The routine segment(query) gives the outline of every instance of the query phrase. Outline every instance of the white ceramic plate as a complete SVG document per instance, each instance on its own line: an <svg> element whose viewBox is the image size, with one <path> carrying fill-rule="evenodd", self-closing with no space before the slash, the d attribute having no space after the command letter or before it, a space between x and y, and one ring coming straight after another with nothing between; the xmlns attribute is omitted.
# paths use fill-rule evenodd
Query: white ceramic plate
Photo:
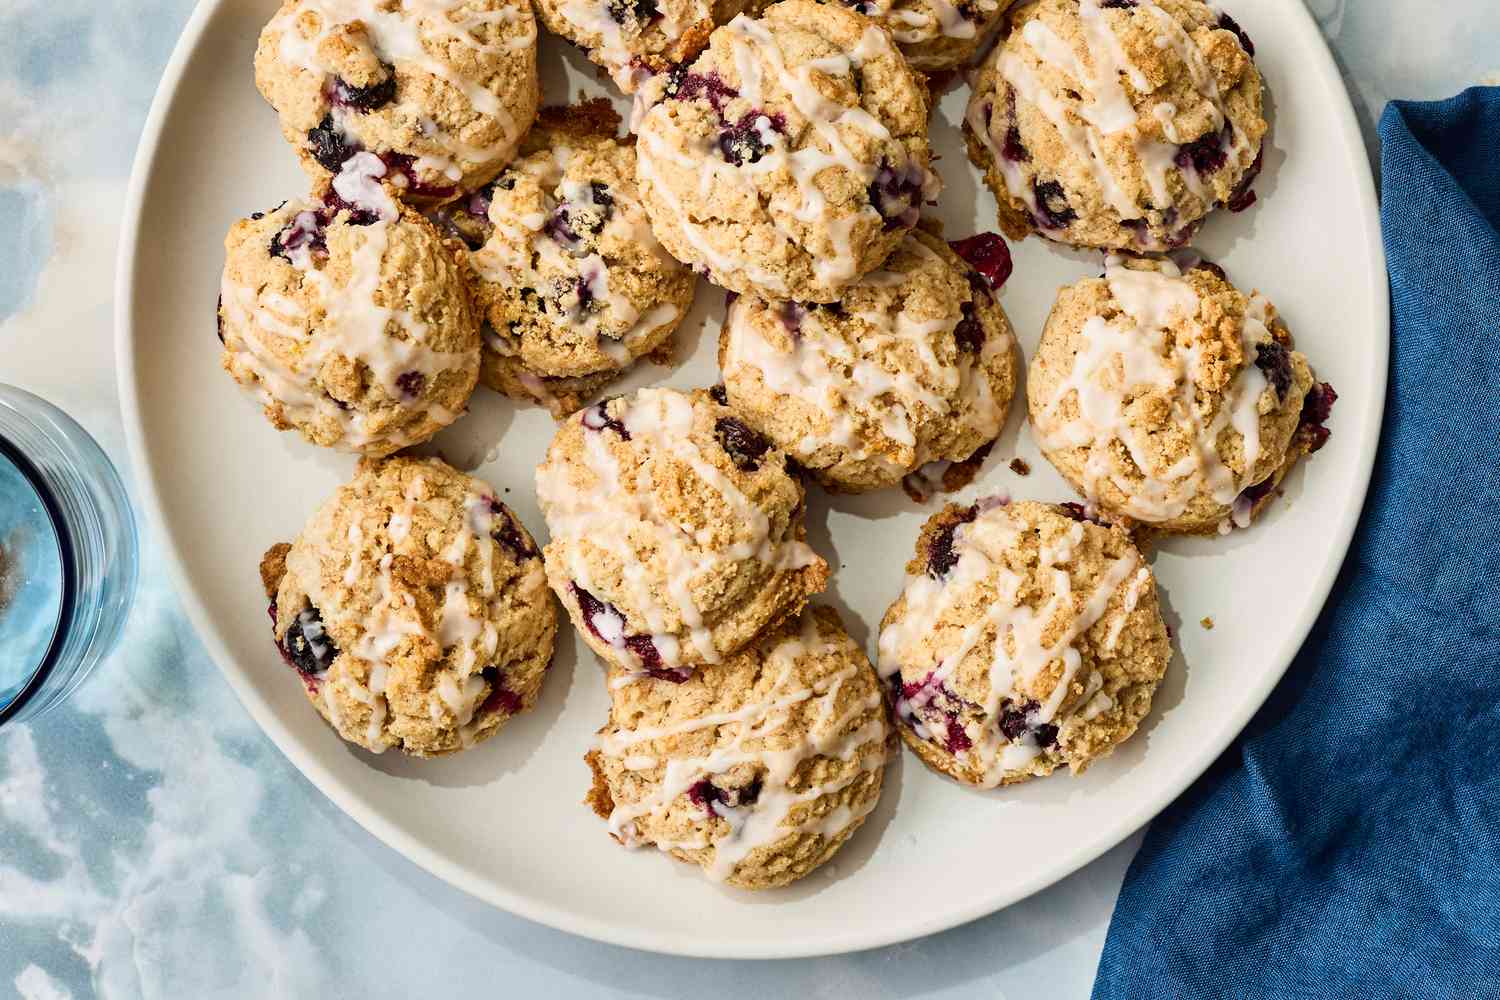
<svg viewBox="0 0 1500 1000"><path fill-rule="evenodd" d="M1342 560L1364 498L1382 411L1388 352L1387 287L1372 180L1350 105L1327 49L1300 0L1241 0L1233 12L1255 40L1274 121L1256 207L1240 215L1216 214L1195 244L1242 285L1263 288L1280 307L1301 347L1340 394L1329 445L1289 479L1284 499L1250 530L1220 539L1167 542L1153 559L1180 652L1138 737L1077 780L1064 774L1009 790L980 794L933 775L908 754L891 767L879 809L831 864L796 886L759 896L716 886L663 854L623 850L581 802L589 781L582 758L608 707L598 668L566 627L539 706L490 742L452 759L425 762L352 751L317 717L272 645L256 568L264 548L294 535L306 517L350 473L355 460L274 431L221 370L213 316L226 229L235 219L304 190L305 182L252 82L251 54L275 0L203 0L168 66L140 143L121 242L117 292L120 381L137 481L189 614L244 705L291 760L342 809L396 850L467 892L542 923L619 944L702 957L785 957L861 949L939 931L1013 903L1082 866L1151 818L1210 764L1268 695L1315 619ZM813 491L809 534L838 571L827 596L868 649L882 611L895 595L924 510L899 493L831 501ZM531 482L553 430L550 417L480 390L467 417L437 439L443 455L494 483L534 532L544 533ZM1029 355L1057 287L1099 270L1099 255L1066 252L1033 239L1015 247L1016 269L1001 298ZM958 129L967 87L944 96L933 129L946 188L938 212L953 237L994 228L994 204L963 155ZM1020 400L979 481L968 490L1057 500L1071 496L1029 440ZM627 384L711 385L722 293L701 284L698 308L681 335L686 362L672 371L645 366ZM544 86L551 102L601 88L588 62L551 38L543 42ZM1033 472L1021 479L1006 467L1019 454Z"/></svg>

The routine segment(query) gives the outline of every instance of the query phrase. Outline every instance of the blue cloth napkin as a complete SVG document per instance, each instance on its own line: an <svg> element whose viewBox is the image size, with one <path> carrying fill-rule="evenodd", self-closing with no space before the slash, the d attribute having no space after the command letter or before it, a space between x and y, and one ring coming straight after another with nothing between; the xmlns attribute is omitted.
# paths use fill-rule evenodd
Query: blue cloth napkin
<svg viewBox="0 0 1500 1000"><path fill-rule="evenodd" d="M1445 102L1392 102L1380 122L1383 180L1382 221L1392 289L1393 367L1381 446L1364 517L1333 595L1290 671L1247 730L1202 779L1155 821L1128 873L1108 934L1093 994L1096 1000L1160 998L1500 998L1500 312L1500 88L1475 88Z"/></svg>

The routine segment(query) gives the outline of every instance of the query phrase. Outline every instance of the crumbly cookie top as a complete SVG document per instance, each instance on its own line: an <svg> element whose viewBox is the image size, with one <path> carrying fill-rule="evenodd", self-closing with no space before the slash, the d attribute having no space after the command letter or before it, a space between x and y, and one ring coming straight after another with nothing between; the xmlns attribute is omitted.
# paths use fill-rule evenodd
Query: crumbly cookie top
<svg viewBox="0 0 1500 1000"><path fill-rule="evenodd" d="M1273 307L1259 294L1248 299L1208 267L1182 272L1170 262L1109 260L1103 278L1082 281L1061 291L1033 363L1027 390L1033 429L1048 457L1066 453L1091 500L1115 488L1123 498L1120 512L1144 522L1163 523L1183 514L1197 497L1225 507L1280 463L1310 381L1304 358L1286 349L1271 330L1280 326Z"/></svg>
<svg viewBox="0 0 1500 1000"><path fill-rule="evenodd" d="M713 633L715 623L761 597L775 579L801 577L801 597L820 589L828 568L803 539L803 488L786 469L786 456L701 390L690 394L653 387L588 407L564 423L537 474L537 494L553 538L545 551L554 588L572 591L586 620L580 624L631 663L669 667L720 660Z"/></svg>
<svg viewBox="0 0 1500 1000"><path fill-rule="evenodd" d="M832 610L818 608L779 627L755 645L681 683L642 680L614 673L610 721L599 733L599 758L593 760L603 780L589 797L617 839L628 846L650 846L694 856L712 879L754 885L762 879L744 868L774 869L776 847L792 837L839 841L875 807L890 731L881 693L867 659L842 628ZM795 869L782 882L806 873Z"/></svg>
<svg viewBox="0 0 1500 1000"><path fill-rule="evenodd" d="M1160 251L1184 243L1211 206L1232 200L1243 179L1256 169L1266 125L1261 116L1261 82L1239 28L1199 0L1040 0L1011 9L1011 32L988 60L971 97L966 120L1010 196L1024 206L1032 226L1049 237L1084 245Z"/></svg>
<svg viewBox="0 0 1500 1000"><path fill-rule="evenodd" d="M921 204L935 198L941 184L928 168L926 93L885 30L846 9L800 0L784 0L757 20L742 15L713 32L708 49L687 69L657 78L658 99L640 125L639 176L659 235L680 259L707 268L715 282L738 291L826 302L890 252L898 231L915 225ZM747 246L748 230L764 226L777 236L764 253ZM873 245L882 251L869 259Z"/></svg>
<svg viewBox="0 0 1500 1000"><path fill-rule="evenodd" d="M335 174L346 157L367 147L380 154L399 184L415 197L444 201L464 185L509 159L534 116L537 101L535 21L529 3L501 0L287 0L262 32L257 55L257 83L293 133L306 131L309 154L326 170Z"/></svg>
<svg viewBox="0 0 1500 1000"><path fill-rule="evenodd" d="M1058 741L1059 730L1075 720L1085 722L1110 710L1122 674L1133 672L1119 660L1144 657L1147 676L1159 678L1169 655L1164 630L1155 610L1155 583L1150 571L1123 528L1098 525L1046 504L982 502L966 509L953 505L933 517L922 534L901 596L886 614L879 639L879 671L893 686L898 717L922 739L944 746L973 783L990 788L1028 767Z"/></svg>
<svg viewBox="0 0 1500 1000"><path fill-rule="evenodd" d="M744 0L548 0L538 0L537 12L549 29L580 44L592 60L606 70L615 84L626 94L633 93L654 74L668 71L675 65L690 60L703 48L713 28L740 13L747 5Z"/></svg>
<svg viewBox="0 0 1500 1000"><path fill-rule="evenodd" d="M661 247L650 227L635 184L635 148L610 136L580 135L574 130L540 129L527 136L527 154L513 164L480 196L488 200L485 215L491 230L485 243L469 257L480 278L505 290L509 309L491 310L491 323L501 320L506 326L487 335L487 345L502 354L519 352L523 363L550 376L578 376L622 368L660 344L662 329L674 328L686 313L695 277Z"/></svg>
<svg viewBox="0 0 1500 1000"><path fill-rule="evenodd" d="M549 659L556 620L535 543L511 511L497 500L489 486L434 459L400 458L362 462L354 478L324 504L281 558L285 572L275 587L276 639L302 675L310 696L341 735L377 753L395 744L414 754L451 752L490 734L504 718L532 703Z"/></svg>
<svg viewBox="0 0 1500 1000"><path fill-rule="evenodd" d="M913 68L926 72L955 68L977 49L1012 0L912 0L843 0L851 9L872 19L888 28Z"/></svg>
<svg viewBox="0 0 1500 1000"><path fill-rule="evenodd" d="M839 461L886 470L877 479L888 484L928 461L963 459L969 454L948 454L957 437L970 449L993 438L1001 428L1015 384L1012 332L986 281L973 272L939 237L920 229L909 235L881 268L845 290L839 302L823 306L740 297L729 308L721 340L720 365L733 401L748 411L806 467L817 472ZM780 432L784 427L801 437L793 441Z"/></svg>
<svg viewBox="0 0 1500 1000"><path fill-rule="evenodd" d="M386 454L420 441L455 420L473 386L479 348L478 327L455 262L430 224L412 211L397 207L378 181L384 170L377 158L363 152L352 159L320 201L296 200L236 224L228 235L221 293L225 366L260 399L278 427L297 426L320 444L370 454Z"/></svg>

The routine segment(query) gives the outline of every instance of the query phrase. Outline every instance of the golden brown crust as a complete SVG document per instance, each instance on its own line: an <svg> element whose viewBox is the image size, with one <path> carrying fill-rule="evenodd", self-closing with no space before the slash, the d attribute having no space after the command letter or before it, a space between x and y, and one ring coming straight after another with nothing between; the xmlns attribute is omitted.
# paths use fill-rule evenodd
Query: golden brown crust
<svg viewBox="0 0 1500 1000"><path fill-rule="evenodd" d="M291 548L289 543L282 542L271 546L264 555L260 563L259 569L262 586L268 598L274 599L280 583L286 572L286 557Z"/></svg>
<svg viewBox="0 0 1500 1000"><path fill-rule="evenodd" d="M925 524L907 568L908 586L882 619L880 643L882 671L899 672L900 685L888 692L900 719L900 736L926 765L965 783L988 787L1027 780L1066 765L1076 774L1132 735L1146 714L1171 654L1152 576L1123 526L1085 521L1079 509L1025 501L982 509L949 504ZM1103 605L1093 603L1095 590L1110 587ZM1073 651L1066 659L1058 651L1062 643ZM1037 715L1042 705L1056 706L1048 714ZM940 676L932 665L947 664ZM1008 655L996 656L1002 642Z"/></svg>
<svg viewBox="0 0 1500 1000"><path fill-rule="evenodd" d="M597 749L592 749L583 757L591 772L591 786L584 800L584 804L588 805L599 818L607 820L613 811L614 803L602 761L602 753Z"/></svg>

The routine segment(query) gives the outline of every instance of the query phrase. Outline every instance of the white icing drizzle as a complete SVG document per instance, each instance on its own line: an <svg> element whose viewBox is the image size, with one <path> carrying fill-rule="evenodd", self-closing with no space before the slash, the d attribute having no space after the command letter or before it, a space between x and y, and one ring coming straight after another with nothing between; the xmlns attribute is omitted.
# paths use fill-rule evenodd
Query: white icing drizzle
<svg viewBox="0 0 1500 1000"><path fill-rule="evenodd" d="M389 398L426 413L439 427L449 424L458 416L432 400L428 394L409 395L397 382L400 377L419 372L422 385L431 385L441 372L474 368L474 352L441 352L426 346L427 325L409 312L376 304L376 293L382 291L381 268L396 220L382 217L368 226L350 227L356 244L349 258L349 276L342 284L332 279L306 243L289 254L291 263L324 311L317 325L296 302L282 295L232 281L227 267L220 287L226 316L226 354L237 372L249 372L256 380L251 390L265 407L281 410L289 423L310 425L337 424L342 435L334 447L357 452L379 442L392 450L422 441L433 430L427 421L408 421L400 432L390 426L371 428L367 412L341 405L317 386L323 365L340 355L368 368L371 383L380 387ZM307 227L316 226L315 205L298 203L286 205L268 218ZM295 360L289 365L276 355L269 337L298 340Z"/></svg>
<svg viewBox="0 0 1500 1000"><path fill-rule="evenodd" d="M1264 323L1248 314L1240 334L1245 360L1217 410L1208 419L1197 399L1202 347L1197 343L1168 342L1168 326L1174 319L1197 323L1199 298L1174 265L1162 261L1160 271L1127 269L1116 257L1108 259L1105 276L1120 313L1110 320L1091 315L1081 330L1082 343L1068 375L1033 413L1033 428L1044 452L1086 450L1082 485L1090 501L1098 500L1102 483L1112 483L1125 498L1124 512L1144 522L1163 522L1179 516L1196 496L1205 495L1228 507L1250 482L1260 455L1260 403L1269 383L1254 363L1257 340L1267 339ZM1132 427L1126 416L1130 402L1146 392L1167 393L1171 406L1169 423L1191 432L1191 447L1168 467L1153 457L1151 436L1160 426ZM1238 474L1219 457L1219 438L1228 431L1240 436L1244 468ZM1112 450L1116 442L1125 446L1139 481L1126 476ZM1065 420L1060 408L1069 397L1076 401L1077 417Z"/></svg>
<svg viewBox="0 0 1500 1000"><path fill-rule="evenodd" d="M768 75L812 131L795 151L764 117L756 126L764 149L752 163L748 157L738 165L711 153L704 155L698 142L685 135L662 103L646 114L641 125L637 176L667 204L672 224L717 278L740 272L759 288L785 295L788 289L782 277L747 258L720 253L661 174L660 165L667 162L679 168L679 176L695 176L701 197L717 189L732 199L758 198L764 178L784 173L794 181L788 194L779 189L766 202L766 215L781 236L811 257L814 275L820 283L837 288L857 276L858 258L850 242L854 225L863 215L879 213L870 205L834 213L815 179L828 168L846 171L863 187L875 178L880 166L859 158L851 148L852 132L862 135L859 145L890 141L890 130L860 106L848 106L822 96L813 75L839 77L873 59L901 59L884 30L868 26L854 50L791 66L774 34L763 21L740 15L714 33L728 42L738 78L738 96L726 104L757 111L763 108ZM924 170L922 200L932 200L941 188L935 173ZM794 230L787 220L812 225L814 233L826 233L826 240Z"/></svg>
<svg viewBox="0 0 1500 1000"><path fill-rule="evenodd" d="M1082 52L1061 38L1040 18L1029 20L1019 33L1030 54L1006 44L995 52L995 84L1008 83L1019 97L1045 114L1076 162L1083 166L1122 221L1143 218L1147 210L1126 190L1129 177L1121 176L1105 157L1104 141L1122 133L1132 142L1153 209L1166 210L1175 203L1167 179L1174 173L1198 199L1211 203L1213 196L1195 169L1174 162L1182 142L1176 127L1178 108L1171 102L1155 103L1147 117L1139 114L1123 84L1127 82L1139 97L1151 94L1156 88L1128 56L1100 0L1079 0L1078 9L1084 43ZM1213 123L1210 135L1230 126L1228 157L1244 169L1256 154L1244 132L1227 117L1214 74L1199 46L1175 19L1151 0L1138 0L1135 17L1154 17L1163 31L1156 41L1159 48L1171 47L1184 64ZM1031 181L1035 170L1002 155L1005 133L1012 123L997 89L975 87L965 117L973 133L986 145L1010 195L1024 203L1034 218L1041 219ZM1031 58L1069 77L1073 88L1089 99L1076 105L1065 102L1042 82L1032 64ZM1143 249L1164 249L1166 245L1142 227L1135 236ZM1158 125L1168 141L1158 141L1147 124Z"/></svg>
<svg viewBox="0 0 1500 1000"><path fill-rule="evenodd" d="M624 603L643 620L665 665L678 666L684 659L678 641L668 626L674 610L688 630L694 662L719 662L710 628L692 595L693 585L725 564L755 559L770 573L788 572L814 564L819 557L804 543L793 538L772 538L769 519L727 476L705 458L690 436L694 414L691 397L671 389L641 389L618 415L630 436L630 446L644 457L632 483L624 482L625 473L609 445L621 439L612 430L583 431L583 449L578 459L594 479L593 488L578 489L568 475L569 462L553 457L537 469L537 494L553 538L567 543L556 548L564 562L563 573L580 587L604 601L609 595L594 580L585 554L589 547L609 553L620 565ZM672 520L658 504L653 478L656 456L670 457L689 466L696 476L721 496L747 537L723 547L708 529L694 533ZM634 656L625 647L626 623L603 614L593 619L596 630L627 662ZM646 538L655 552L650 564L642 560L640 547ZM659 602L653 589L663 584L674 608ZM571 418L581 423L591 409Z"/></svg>
<svg viewBox="0 0 1500 1000"><path fill-rule="evenodd" d="M967 719L963 725L972 747L954 754L960 762L977 767L984 787L996 787L1008 773L1027 767L1043 750L1030 731L1012 742L998 725L1006 704L1028 702L1027 692L1045 671L1060 669L1060 675L1028 721L1061 726L1078 714L1058 715L1083 662L1075 642L1101 620L1114 595L1128 582L1120 621L1133 610L1152 578L1133 548L1120 558L1106 558L1102 574L1086 594L1075 594L1071 564L1085 533L1083 524L1074 524L1060 545L1040 547L1037 576L1050 582L1048 601L1035 611L1019 600L1024 578L986 553L1000 553L1016 546L1024 526L1010 506L1000 505L982 511L975 521L956 528L953 545L957 560L942 581L925 574L907 576L904 592L905 612L881 631L878 642L880 675L886 679L901 672L905 655L938 631L939 623L954 618L958 608L973 604L979 592L984 612L968 626L935 667L925 686L897 706L903 718L923 740L938 736L916 715L973 652L989 658L987 695L979 707L984 726ZM1102 680L1092 671L1079 704L1088 712ZM1043 641L1048 625L1063 615L1069 626L1050 644ZM1107 647L1113 649L1122 624L1112 625Z"/></svg>
<svg viewBox="0 0 1500 1000"><path fill-rule="evenodd" d="M796 807L842 791L868 772L881 770L887 760L885 741L887 726L878 689L851 701L844 713L836 715L841 688L862 668L853 662L808 687L797 678L797 661L839 653L842 643L821 636L814 615L804 615L800 634L786 638L766 652L764 670L777 678L764 696L731 711L704 714L670 726L623 729L614 725L600 735L600 749L632 771L662 770L661 779L648 784L649 794L628 804L617 799L608 821L609 831L628 847L648 846L639 831L642 818L660 818L696 784L743 765L753 766L762 783L754 803L732 806L715 801L705 805L711 814L726 821L726 832L681 840L652 840L661 851L713 849L703 868L713 881L726 881L752 852L799 833L833 839L863 819L875 805L874 797L852 809L842 805L822 818L795 824L790 819ZM641 748L647 743L707 730L717 733L716 748L703 756L655 755ZM860 764L843 776L795 790L789 784L803 762L820 757ZM816 702L817 713L804 735L789 731L789 721L806 717L806 703Z"/></svg>
<svg viewBox="0 0 1500 1000"><path fill-rule="evenodd" d="M914 412L928 418L949 414L977 426L987 440L999 433L1004 411L984 373L995 355L1011 350L1010 337L986 337L979 359L960 350L951 363L940 360L934 349L937 338L951 333L964 317L956 301L949 315L921 322L896 307L896 295L887 298L890 307L856 314L863 325L855 344L832 328L821 310L809 309L799 315L797 334L789 337L790 351L768 338L754 317L776 307L742 296L728 308L721 362L726 379L733 381L755 371L770 391L816 406L825 418L827 431L805 437L792 449L796 458L810 460L829 443L847 451L857 460L876 458L892 467L913 468L934 460L929 441L916 434ZM896 259L915 258L905 271L879 270L860 280L859 286L897 288L933 264L947 267L941 257L915 237L909 237L897 251ZM884 450L871 449L859 431L874 424L887 439L912 450L912 460L902 464ZM895 372L879 360L885 356L910 359ZM919 374L935 388L922 384Z"/></svg>
<svg viewBox="0 0 1500 1000"><path fill-rule="evenodd" d="M623 367L665 327L679 322L683 312L676 304L662 301L643 311L630 298L611 286L609 262L597 252L587 251L584 243L557 239L557 231L547 225L550 217L564 201L574 212L591 208L608 211L608 217L594 238L594 245L633 245L655 257L664 266L680 273L682 265L667 254L655 237L633 183L611 179L607 192L611 206L600 205L589 182L565 176L568 165L580 151L561 142L548 153L533 155L512 166L511 173L522 175L510 191L496 189L490 203L489 220L494 228L485 245L469 256L481 279L512 289L546 289L558 279L584 278L596 307L568 316L568 327L593 335L601 352L615 367ZM543 210L522 213L515 206L532 184L541 192ZM507 357L520 353L514 344L497 333L486 336L486 342Z"/></svg>
<svg viewBox="0 0 1500 1000"><path fill-rule="evenodd" d="M486 54L533 50L537 35L534 17L528 4L512 2L478 11L465 0L400 0L399 4L378 0L302 0L273 17L266 30L279 33L278 53L282 61L321 78L336 76L336 70L318 51L330 37L360 23L371 45L382 60L442 80L463 96L475 111L498 122L500 137L488 146L475 145L424 117L422 135L440 147L444 154L420 156L417 169L442 176L452 183L464 178L464 164L477 165L509 158L529 122L518 122L506 107L502 95L456 69L455 60L436 57L433 53L456 45ZM359 142L358 117L333 106L331 111L339 130ZM524 30L507 40L483 41L480 32L498 25L521 23ZM312 29L310 37L305 37L299 27Z"/></svg>

